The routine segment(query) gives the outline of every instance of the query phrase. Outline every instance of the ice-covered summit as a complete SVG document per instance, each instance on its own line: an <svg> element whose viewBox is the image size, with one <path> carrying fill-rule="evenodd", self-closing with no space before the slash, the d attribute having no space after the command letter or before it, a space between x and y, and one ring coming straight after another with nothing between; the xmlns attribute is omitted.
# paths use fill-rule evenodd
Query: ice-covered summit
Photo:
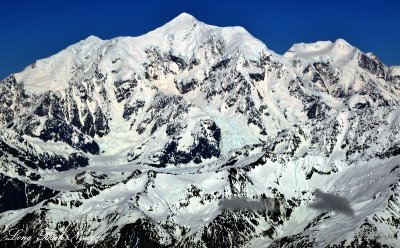
<svg viewBox="0 0 400 248"><path fill-rule="evenodd" d="M48 58L42 59L37 61L15 76L18 82L23 82L28 91L36 92L40 92L51 89L62 91L66 87L70 81L80 77L96 64L102 66L110 67L109 62L114 60L118 57L125 58L119 62L122 71L137 69L131 67L138 64L142 64L149 60L145 51L151 49L156 49L164 53L169 53L187 60L204 51L206 43L215 43L211 50L203 52L212 54L204 56L209 58L211 63L213 63L213 58L212 53L224 50L224 56L228 57L240 53L245 56L249 57L256 58L261 51L266 49L265 45L260 41L252 36L243 27L218 27L205 24L199 21L192 16L186 13L182 13L171 21L159 28L144 35L137 37L119 37L109 40L102 40L95 36L91 36Z"/></svg>
<svg viewBox="0 0 400 248"><path fill-rule="evenodd" d="M328 41L318 41L314 43L304 43L294 44L284 55L285 57L290 58L299 58L311 60L327 60L336 61L340 60L342 61L347 60L351 60L353 57L353 55L360 51L356 48L351 45L346 41L342 39L338 39L334 42Z"/></svg>

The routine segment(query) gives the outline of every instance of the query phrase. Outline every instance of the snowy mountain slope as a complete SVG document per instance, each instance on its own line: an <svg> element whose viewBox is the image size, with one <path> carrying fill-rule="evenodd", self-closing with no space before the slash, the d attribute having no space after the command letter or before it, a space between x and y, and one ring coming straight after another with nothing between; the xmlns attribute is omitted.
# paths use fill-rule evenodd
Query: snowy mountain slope
<svg viewBox="0 0 400 248"><path fill-rule="evenodd" d="M106 41L92 36L48 58L40 60L18 73L9 76L0 83L0 179L5 188L0 193L0 243L25 247L37 246L120 247L134 246L141 247L298 247L345 247L374 246L400 247L398 238L399 218L400 71L396 66L388 67L370 52L366 54L342 40L293 45L285 55L276 54L241 27L218 27L205 24L184 13L167 24L140 37L120 37ZM322 211L311 208L317 190L347 197L355 216L347 216L334 211ZM273 208L266 212L236 211L220 208L221 200L240 196L251 200L274 198ZM10 194L16 196L16 204L10 204ZM17 237L35 237L35 240L22 240ZM46 233L51 239L38 239Z"/></svg>

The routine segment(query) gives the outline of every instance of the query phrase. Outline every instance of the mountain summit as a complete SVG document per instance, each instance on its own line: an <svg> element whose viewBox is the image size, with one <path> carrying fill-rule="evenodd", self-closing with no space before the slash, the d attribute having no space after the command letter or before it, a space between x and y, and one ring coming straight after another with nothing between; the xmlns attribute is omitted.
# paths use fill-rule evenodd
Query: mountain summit
<svg viewBox="0 0 400 248"><path fill-rule="evenodd" d="M185 12L183 12L168 23L165 25L191 25L196 22L198 22L198 20L196 18L189 14Z"/></svg>
<svg viewBox="0 0 400 248"><path fill-rule="evenodd" d="M48 58L42 59L0 82L0 191L0 243L22 247L45 246L54 247L66 243L56 239L21 240L12 238L12 230L20 230L21 236L32 237L61 233L63 238L76 247L126 247L130 245L141 247L295 247L301 246L316 247L397 246L399 214L400 75L398 67L388 67L372 54L366 54L342 40L293 45L285 55L278 55L241 27L218 27L205 24L184 13L162 27L138 37L119 37L105 41L91 36Z"/></svg>

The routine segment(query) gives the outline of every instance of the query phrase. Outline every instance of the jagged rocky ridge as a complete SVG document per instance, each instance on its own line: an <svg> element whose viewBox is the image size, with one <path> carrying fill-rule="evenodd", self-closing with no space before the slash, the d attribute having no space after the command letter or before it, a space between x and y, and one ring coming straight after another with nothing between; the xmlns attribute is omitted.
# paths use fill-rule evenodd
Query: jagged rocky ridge
<svg viewBox="0 0 400 248"><path fill-rule="evenodd" d="M398 229L400 224L399 185L400 126L399 117L400 67L387 67L372 53L365 54L343 40L294 45L285 55L277 55L239 26L223 28L207 25L185 13L165 25L141 37L120 37L110 40L103 40L92 36L1 81L0 86L0 182L4 186L0 191L0 244L24 247L125 247L129 246L146 247L365 247L374 246L399 247ZM310 208L316 190L347 196L355 213L354 217ZM219 202L232 197L243 197L251 199L275 198L274 210L263 212L221 210Z"/></svg>

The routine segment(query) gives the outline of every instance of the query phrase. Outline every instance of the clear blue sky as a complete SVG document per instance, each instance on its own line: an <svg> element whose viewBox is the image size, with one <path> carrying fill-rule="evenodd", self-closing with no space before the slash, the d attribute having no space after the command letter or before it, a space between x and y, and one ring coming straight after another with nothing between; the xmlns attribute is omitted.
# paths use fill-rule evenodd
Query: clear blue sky
<svg viewBox="0 0 400 248"><path fill-rule="evenodd" d="M54 0L50 1L38 0L34 1L2 0L0 6L0 78L19 71L36 60L49 56L90 35L95 35L103 39L108 39L118 36L138 36L164 24L182 12L186 12L206 23L221 26L242 26L276 52L282 55L293 43L306 42L314 42L318 40L335 40L341 37L365 52L372 51L387 65L400 65L400 1L342 0L323 1L247 0L214 1L204 0L159 0L131 1L115 0L111 1L95 0Z"/></svg>

